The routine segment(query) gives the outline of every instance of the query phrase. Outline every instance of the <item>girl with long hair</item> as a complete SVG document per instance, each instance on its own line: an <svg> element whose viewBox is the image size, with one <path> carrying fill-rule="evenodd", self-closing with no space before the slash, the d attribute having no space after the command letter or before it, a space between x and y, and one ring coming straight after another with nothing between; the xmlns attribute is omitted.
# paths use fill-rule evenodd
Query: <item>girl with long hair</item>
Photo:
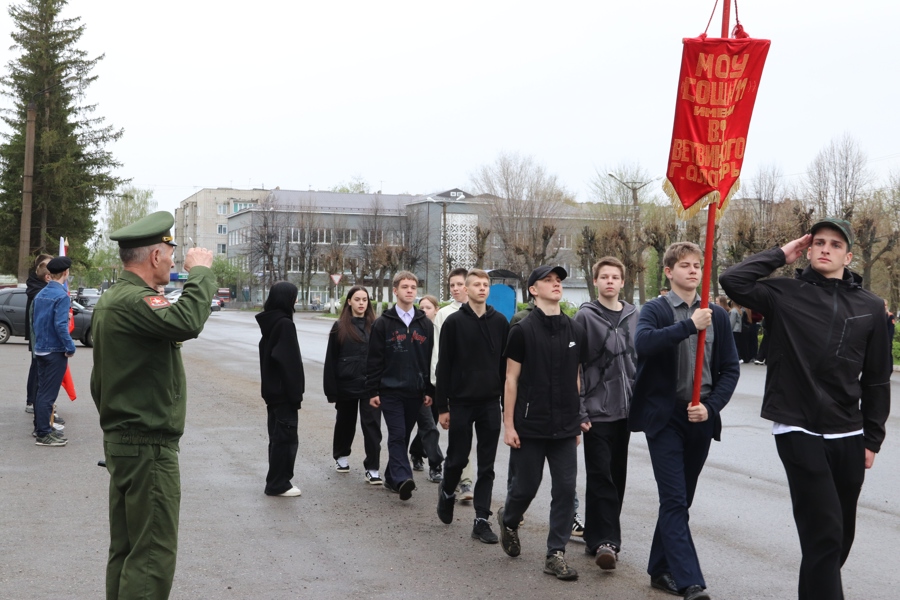
<svg viewBox="0 0 900 600"><path fill-rule="evenodd" d="M329 335L324 366L323 387L327 400L335 405L336 415L333 439L333 456L337 473L349 473L349 458L355 434L358 413L364 441L365 457L363 462L366 482L375 485L383 484L379 472L382 434L381 429L381 410L371 406L365 392L366 364L369 337L375 316L368 292L363 286L354 286L348 292L339 317Z"/></svg>

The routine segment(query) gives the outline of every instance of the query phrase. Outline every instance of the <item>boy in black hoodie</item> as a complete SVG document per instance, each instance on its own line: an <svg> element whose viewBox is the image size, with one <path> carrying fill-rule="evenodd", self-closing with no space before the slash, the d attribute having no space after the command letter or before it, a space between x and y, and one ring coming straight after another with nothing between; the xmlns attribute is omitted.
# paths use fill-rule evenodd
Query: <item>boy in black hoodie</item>
<svg viewBox="0 0 900 600"><path fill-rule="evenodd" d="M411 432L422 404L431 406L434 389L430 381L430 365L433 347L433 325L423 312L414 306L417 289L417 277L409 271L401 271L393 278L393 291L398 303L375 320L370 334L367 361L366 388L372 407L380 408L388 431L388 445L389 459L384 474L384 486L389 490L399 494L401 500L408 500L416 488L407 452Z"/></svg>
<svg viewBox="0 0 900 600"><path fill-rule="evenodd" d="M436 403L441 426L450 433L443 482L440 486L437 513L443 523L452 523L456 491L471 450L473 424L478 437L477 450L478 471L474 494L475 520L471 537L486 543L497 543L498 539L489 525L491 497L494 478L494 464L501 426L500 400L505 379L506 366L503 357L509 328L506 318L485 303L490 291L490 278L484 270L474 269L467 274L468 301L446 320L441 329L439 360L436 373L437 387Z"/></svg>

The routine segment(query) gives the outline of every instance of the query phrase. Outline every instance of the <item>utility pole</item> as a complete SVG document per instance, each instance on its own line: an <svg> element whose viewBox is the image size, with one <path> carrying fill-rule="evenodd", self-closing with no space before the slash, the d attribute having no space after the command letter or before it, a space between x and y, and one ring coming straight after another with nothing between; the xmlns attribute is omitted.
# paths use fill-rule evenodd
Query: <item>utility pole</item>
<svg viewBox="0 0 900 600"><path fill-rule="evenodd" d="M18 274L18 282L23 285L28 279L31 233L33 180L36 112L36 105L32 100L28 105L27 110L23 188L22 212L20 226L19 263Z"/></svg>
<svg viewBox="0 0 900 600"><path fill-rule="evenodd" d="M638 197L638 190L653 182L653 180L642 182L624 182L611 172L607 175L612 178L622 185L631 190L633 205L632 209L633 215L633 243L638 247L640 238L640 205ZM645 293L642 250L635 252L635 262L637 273L637 282L639 294L639 305L645 304Z"/></svg>

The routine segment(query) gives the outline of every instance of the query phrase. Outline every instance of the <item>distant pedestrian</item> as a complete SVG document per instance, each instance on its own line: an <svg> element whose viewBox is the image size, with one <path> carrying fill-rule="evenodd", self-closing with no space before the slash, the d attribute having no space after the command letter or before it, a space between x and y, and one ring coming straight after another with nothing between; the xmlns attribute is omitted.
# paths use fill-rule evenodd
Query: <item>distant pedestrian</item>
<svg viewBox="0 0 900 600"><path fill-rule="evenodd" d="M388 490L399 494L401 500L408 501L416 487L407 453L411 431L423 404L430 407L434 390L429 378L433 339L433 324L422 311L414 307L418 280L410 271L401 271L394 276L392 284L397 303L375 320L370 334L367 361L366 390L372 407L381 409L388 432L388 463L384 473L384 485Z"/></svg>
<svg viewBox="0 0 900 600"><path fill-rule="evenodd" d="M46 286L50 279L50 274L47 268L47 263L54 257L46 254L41 254L35 259L33 268L29 273L26 283L26 312L25 335L32 356L26 386L26 413L34 413L33 404L37 389L37 362L33 350L33 336L31 335L33 315L33 300L42 289Z"/></svg>
<svg viewBox="0 0 900 600"><path fill-rule="evenodd" d="M282 280L271 287L262 312L255 316L262 334L259 344L259 353L261 377L261 394L266 404L269 441L268 452L269 467L266 479L265 494L271 496L293 497L301 495L301 490L291 482L294 475L295 460L298 449L298 415L305 389L305 379L296 328L293 319L298 290L294 284Z"/></svg>
<svg viewBox="0 0 900 600"><path fill-rule="evenodd" d="M789 483L794 518L802 552L798 589L799 600L843 600L841 569L850 554L855 535L857 504L867 469L871 468L885 438L885 427L889 414L892 365L883 301L861 286L862 277L850 270L854 230L847 220L826 217L813 224L809 233L778 248L758 253L724 272L719 281L731 297L758 308L766 317L769 345L762 417L773 421L772 434ZM805 252L810 264L791 278L770 276L774 270L795 262Z"/></svg>
<svg viewBox="0 0 900 600"><path fill-rule="evenodd" d="M375 317L368 291L362 286L354 286L348 292L338 320L333 326L329 335L323 371L323 387L327 400L335 405L336 413L332 447L336 470L340 473L348 473L350 469L349 458L355 434L358 414L364 442L365 456L363 463L366 482L375 485L383 484L380 473L381 429L381 410L370 405L365 390L366 364L370 334Z"/></svg>
<svg viewBox="0 0 900 600"><path fill-rule="evenodd" d="M44 288L35 296L33 305L34 317L33 321L34 353L37 363L37 389L34 402L34 430L37 446L65 446L68 440L53 428L51 421L53 406L58 395L68 364L68 358L74 355L76 350L69 332L69 311L71 302L64 286L69 275L71 259L64 256L51 259L47 264L50 280Z"/></svg>
<svg viewBox="0 0 900 600"><path fill-rule="evenodd" d="M427 295L422 297L419 303L419 307L425 314L427 318L433 322L440 307L438 299L432 295Z"/></svg>

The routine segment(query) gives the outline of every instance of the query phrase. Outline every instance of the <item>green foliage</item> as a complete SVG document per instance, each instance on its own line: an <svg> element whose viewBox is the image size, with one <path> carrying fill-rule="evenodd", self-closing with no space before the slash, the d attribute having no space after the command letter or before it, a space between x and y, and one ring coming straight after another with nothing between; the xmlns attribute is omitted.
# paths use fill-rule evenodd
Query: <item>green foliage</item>
<svg viewBox="0 0 900 600"><path fill-rule="evenodd" d="M365 194L370 193L370 187L367 181L360 175L355 175L349 180L341 183L331 188L331 192L348 193L358 193Z"/></svg>
<svg viewBox="0 0 900 600"><path fill-rule="evenodd" d="M102 57L88 58L87 53L76 47L85 29L78 18L65 19L60 16L67 0L24 0L21 4L9 6L8 12L14 25L13 44L5 73L0 80L1 93L13 101L1 116L8 130L0 144L0 272L17 272L19 232L21 220L27 106L32 100L36 107L32 223L29 252L33 254L42 249L55 253L60 236L69 238L72 261L87 266L90 261L87 243L94 235L101 198L112 193L124 181L111 173L121 165L105 147L122 136L123 131L103 124L103 118L96 116L96 105L77 105L76 100L96 78L91 72Z"/></svg>
<svg viewBox="0 0 900 600"><path fill-rule="evenodd" d="M893 364L897 365L900 364L900 342L895 339L892 343L892 350Z"/></svg>
<svg viewBox="0 0 900 600"><path fill-rule="evenodd" d="M562 300L560 304L561 311L565 314L570 317L574 317L577 311L578 307L573 303L566 300Z"/></svg>
<svg viewBox="0 0 900 600"><path fill-rule="evenodd" d="M243 279L246 274L242 272L240 268L232 264L224 257L219 255L214 258L212 266L212 270L216 277L218 283L218 287L230 287L234 286Z"/></svg>

